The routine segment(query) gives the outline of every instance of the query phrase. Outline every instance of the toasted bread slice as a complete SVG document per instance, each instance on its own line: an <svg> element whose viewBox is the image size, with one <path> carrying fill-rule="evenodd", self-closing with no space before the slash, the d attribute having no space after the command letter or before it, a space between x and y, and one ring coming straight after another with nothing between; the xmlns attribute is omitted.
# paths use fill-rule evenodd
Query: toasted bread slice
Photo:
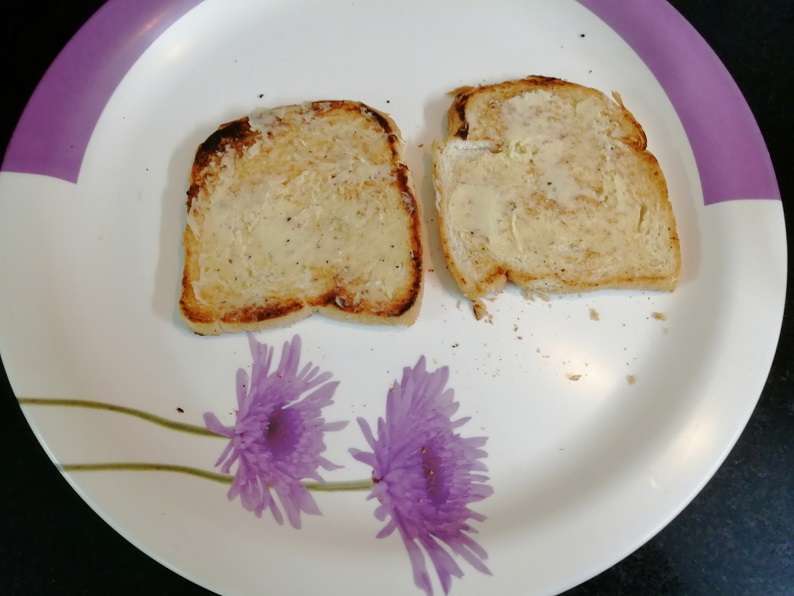
<svg viewBox="0 0 794 596"><path fill-rule="evenodd" d="M180 309L189 327L200 334L257 330L297 320L317 311L367 323L412 324L418 312L422 286L422 247L419 212L409 173L402 156L403 145L397 127L389 117L361 103L349 101L321 101L261 111L222 126L197 149L187 201L188 215L184 235L185 258Z"/></svg>
<svg viewBox="0 0 794 596"><path fill-rule="evenodd" d="M675 220L662 171L653 155L646 150L646 134L615 93L613 101L599 91L557 79L535 77L455 91L448 117L448 138L434 149L434 176L442 244L448 266L465 296L474 301L500 291L509 279L529 293L558 293L583 291L606 287L673 290L680 271L680 251Z"/></svg>

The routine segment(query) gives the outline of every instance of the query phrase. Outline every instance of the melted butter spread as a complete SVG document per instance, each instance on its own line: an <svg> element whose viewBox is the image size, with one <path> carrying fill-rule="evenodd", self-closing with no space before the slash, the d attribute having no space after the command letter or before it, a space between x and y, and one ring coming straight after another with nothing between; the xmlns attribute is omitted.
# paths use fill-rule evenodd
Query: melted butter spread
<svg viewBox="0 0 794 596"><path fill-rule="evenodd" d="M366 118L363 125L348 113L318 117L296 107L255 113L249 121L262 138L239 156L229 151L219 163L213 186L194 202L187 221L199 244L198 259L200 274L192 286L199 302L237 307L283 297L313 298L340 287L355 301L387 302L411 280L411 218L402 205L404 198L395 182L390 148L384 132Z"/></svg>
<svg viewBox="0 0 794 596"><path fill-rule="evenodd" d="M622 243L642 226L642 201L632 190L630 178L637 157L617 137L615 125L603 101L591 97L574 102L543 90L535 90L512 97L501 105L501 138L497 141L474 141L450 140L444 147L440 172L447 203L448 229L454 230L452 242L466 244L474 257L468 265L476 276L480 263L486 269L493 260L542 273L550 270L543 256L554 256L556 262L579 261L590 253L609 254L618 253Z"/></svg>

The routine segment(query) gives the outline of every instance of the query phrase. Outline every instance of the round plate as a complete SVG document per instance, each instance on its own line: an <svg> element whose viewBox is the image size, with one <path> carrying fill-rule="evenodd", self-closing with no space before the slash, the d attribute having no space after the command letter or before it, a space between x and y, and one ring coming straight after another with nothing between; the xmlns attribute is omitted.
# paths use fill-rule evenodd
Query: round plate
<svg viewBox="0 0 794 596"><path fill-rule="evenodd" d="M713 474L744 427L765 381L779 334L785 293L786 245L783 215L769 158L755 122L733 81L699 35L664 2L592 0L584 2L404 2L236 1L132 1L113 0L97 13L59 56L32 98L7 151L0 180L0 272L8 282L0 299L0 349L17 397L94 400L135 408L183 423L201 425L203 412L214 411L225 424L234 421L236 369L251 365L246 336L199 337L190 333L178 316L184 195L195 148L220 124L257 107L329 98L359 99L392 115L401 128L430 234L423 306L417 324L405 329L348 324L316 316L292 326L258 334L258 340L277 346L299 332L305 360L312 360L341 381L325 419L375 419L384 413L386 392L402 370L424 353L430 369L446 365L463 414L472 418L460 433L486 436L492 495L473 508L486 516L476 540L489 552L490 577L460 562L466 574L452 586L457 594L557 592L589 578L637 548L676 515ZM509 289L489 305L494 324L477 322L446 271L436 235L429 165L430 144L443 135L451 88L531 74L561 77L606 91L617 90L646 130L650 147L665 172L681 238L683 265L680 287L672 294L612 291L531 301ZM304 516L302 530L253 515L227 496L227 486L201 478L158 471L73 471L66 478L89 504L127 539L164 564L200 584L222 593L330 593L401 594L413 590L409 559L397 535L376 540L375 504L362 492L315 493L322 516ZM211 470L224 444L216 438L178 432L114 411L26 404L25 416L56 463L149 462ZM347 452L367 445L356 423L326 435L327 458L345 467L325 474L327 481L367 478L371 471Z"/></svg>

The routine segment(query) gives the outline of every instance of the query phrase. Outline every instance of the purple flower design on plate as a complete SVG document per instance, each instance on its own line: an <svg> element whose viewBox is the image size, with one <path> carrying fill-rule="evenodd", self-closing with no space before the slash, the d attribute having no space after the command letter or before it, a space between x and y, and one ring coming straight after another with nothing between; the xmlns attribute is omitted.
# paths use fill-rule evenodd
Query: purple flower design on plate
<svg viewBox="0 0 794 596"><path fill-rule="evenodd" d="M449 374L447 366L430 373L426 369L425 357L421 357L414 368L405 367L400 385L395 383L388 393L385 418L378 418L376 438L367 422L359 417L358 423L373 452L350 451L354 458L372 467L374 487L369 497L380 500L374 515L381 521L389 519L377 536L383 538L398 530L410 558L415 584L431 596L432 587L425 563L424 549L435 568L444 592L448 594L453 576L460 577L464 574L447 549L460 556L477 570L490 575L483 561L487 556L486 551L468 535L477 531L468 524L470 520L483 521L486 517L471 510L468 506L491 495L493 491L487 484L487 467L482 460L487 454L481 449L488 440L484 437L463 438L454 431L465 424L470 418L451 419L459 407L451 388L445 389Z"/></svg>
<svg viewBox="0 0 794 596"><path fill-rule="evenodd" d="M239 496L243 507L259 516L268 508L279 525L283 522L283 516L271 490L277 495L291 525L300 529L300 512L318 515L320 511L309 491L302 485L301 480L312 479L322 482L317 469L333 470L340 467L322 457L325 447L323 440L324 432L341 430L348 422L326 423L322 416L322 409L330 404L338 382L329 382L331 375L308 363L298 371L302 341L296 334L290 342L285 342L278 367L270 373L274 349L259 342L249 333L249 342L253 360L250 384L248 374L242 369L237 370L237 394L238 408L234 427L224 426L213 413L205 413L204 420L208 430L231 439L215 464L228 474L233 464L237 465L229 495L230 500Z"/></svg>

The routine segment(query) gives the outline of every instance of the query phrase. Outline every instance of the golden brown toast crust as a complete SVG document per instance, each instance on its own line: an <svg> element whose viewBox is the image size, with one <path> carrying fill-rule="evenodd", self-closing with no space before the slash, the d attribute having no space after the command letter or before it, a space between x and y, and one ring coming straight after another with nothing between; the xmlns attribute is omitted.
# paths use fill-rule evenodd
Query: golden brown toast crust
<svg viewBox="0 0 794 596"><path fill-rule="evenodd" d="M197 299L192 283L199 277L198 242L189 225L185 227L183 238L185 259L179 305L181 313L192 330L199 334L216 334L229 331L256 331L272 326L281 326L306 317L315 312L321 312L335 318L379 324L412 324L417 317L422 293L422 264L423 248L420 213L408 168L403 159L403 144L397 126L389 116L360 102L344 100L313 101L307 105L317 116L337 109L363 115L376 123L387 137L392 156L392 177L402 197L400 205L410 220L411 264L411 284L386 304L375 304L365 300L354 300L346 288L340 286L318 296L300 298L268 299L267 303L251 305L220 314ZM247 116L221 125L198 147L191 172L190 186L187 192L187 211L203 190L208 190L218 163L227 152L234 151L239 156L259 139L261 133L251 127Z"/></svg>
<svg viewBox="0 0 794 596"><path fill-rule="evenodd" d="M663 173L654 155L647 151L647 138L643 129L631 112L625 107L619 94L613 92L613 96L628 124L623 141L634 149L642 160L646 162L651 174L663 197L663 206L673 224L668 230L670 244L674 247L675 269L673 275L656 277L616 277L600 280L596 283L583 283L579 280L567 278L562 271L537 277L495 266L481 279L474 283L466 278L456 265L445 222L445 214L440 209L438 220L442 247L449 270L466 297L475 302L484 297L501 291L508 280L531 292L536 283L538 292L568 293L606 288L633 288L671 291L676 287L681 267L680 243ZM463 86L450 91L453 100L448 111L448 139L481 140L472 136L466 113L470 100L478 94L499 92L511 97L532 90L542 89L555 90L566 88L576 89L600 97L604 97L600 91L556 78L543 76L530 76L526 78L479 86ZM438 157L434 164L434 180L440 179ZM440 194L441 190L437 185L436 192Z"/></svg>
<svg viewBox="0 0 794 596"><path fill-rule="evenodd" d="M602 96L599 91L560 79L552 77L534 75L521 79L473 87L464 85L449 92L454 98L448 112L448 137L457 137L466 141L469 136L469 124L466 117L466 110L469 100L477 94L503 91L512 95L517 95L526 91L541 89L553 90L563 88L573 88L586 91L595 96ZM626 141L639 150L645 150L647 145L647 139L644 131L631 112L625 108L619 95L616 92L613 96L621 108L622 112L633 125L635 136L629 136Z"/></svg>

